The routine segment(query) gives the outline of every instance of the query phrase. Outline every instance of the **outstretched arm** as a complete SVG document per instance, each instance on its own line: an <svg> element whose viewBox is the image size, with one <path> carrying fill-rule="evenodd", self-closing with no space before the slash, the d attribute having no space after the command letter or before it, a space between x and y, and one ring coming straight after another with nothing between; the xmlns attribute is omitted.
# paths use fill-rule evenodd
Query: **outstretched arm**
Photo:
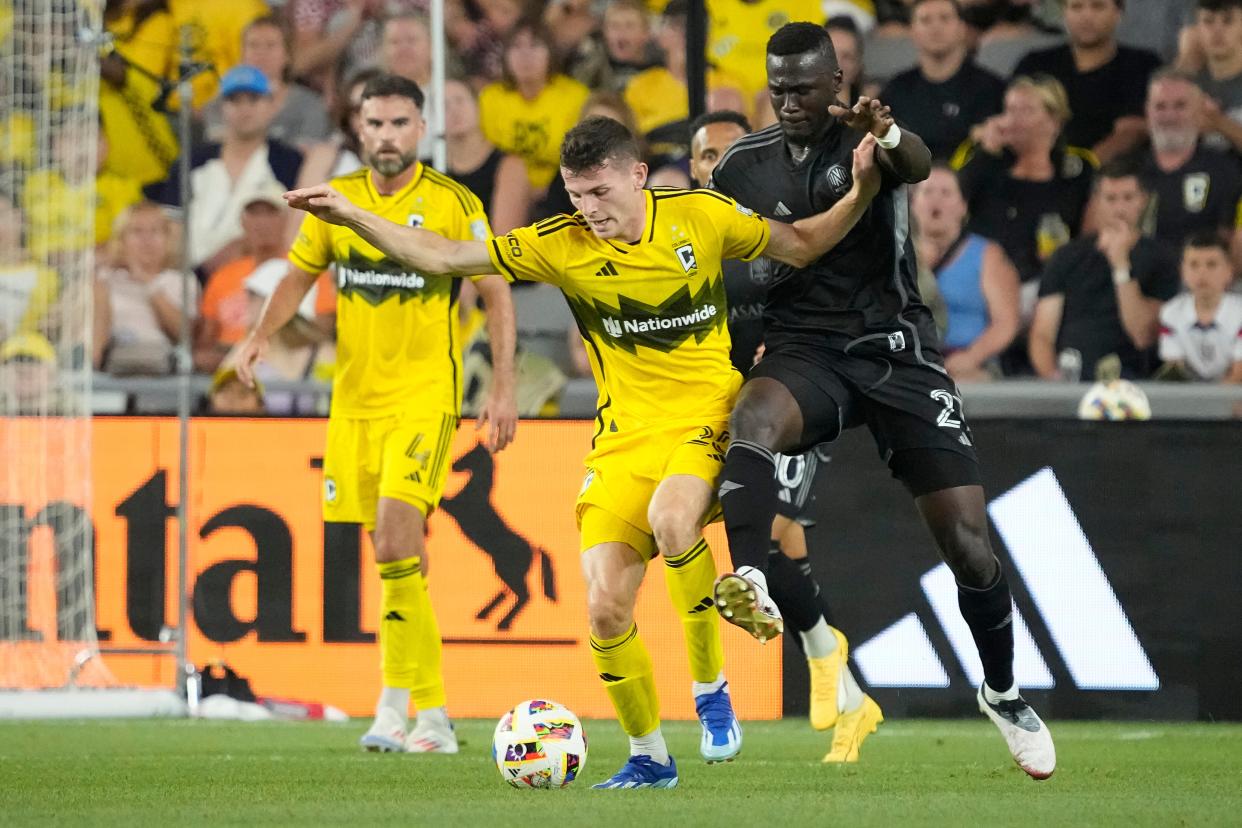
<svg viewBox="0 0 1242 828"><path fill-rule="evenodd" d="M853 151L853 185L850 191L829 210L788 224L774 220L769 220L770 240L761 254L799 268L806 267L840 242L861 218L880 187L880 177L875 161L875 138L868 134Z"/></svg>
<svg viewBox="0 0 1242 828"><path fill-rule="evenodd" d="M927 179L931 168L931 153L925 143L917 134L897 127L891 114L891 110L877 99L861 96L854 106L848 108L833 104L829 106L829 112L853 129L866 130L879 141L879 147L876 152L879 163L900 180L906 183L915 183ZM895 140L895 144L887 145Z"/></svg>
<svg viewBox="0 0 1242 828"><path fill-rule="evenodd" d="M490 274L495 270L488 255L487 242L450 240L433 231L397 224L356 206L326 183L285 193L285 199L291 207L309 212L326 222L347 227L387 255L424 275L444 275L458 277Z"/></svg>

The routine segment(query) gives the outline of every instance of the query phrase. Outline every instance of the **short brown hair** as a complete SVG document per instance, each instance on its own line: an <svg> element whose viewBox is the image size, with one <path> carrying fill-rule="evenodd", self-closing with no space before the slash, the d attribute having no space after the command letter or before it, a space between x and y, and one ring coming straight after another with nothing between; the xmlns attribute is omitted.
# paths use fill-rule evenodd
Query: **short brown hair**
<svg viewBox="0 0 1242 828"><path fill-rule="evenodd" d="M633 133L617 120L603 116L592 116L583 120L567 133L562 143L560 157L560 166L572 173L579 173L599 168L611 160L630 160L637 161L641 159L641 151Z"/></svg>

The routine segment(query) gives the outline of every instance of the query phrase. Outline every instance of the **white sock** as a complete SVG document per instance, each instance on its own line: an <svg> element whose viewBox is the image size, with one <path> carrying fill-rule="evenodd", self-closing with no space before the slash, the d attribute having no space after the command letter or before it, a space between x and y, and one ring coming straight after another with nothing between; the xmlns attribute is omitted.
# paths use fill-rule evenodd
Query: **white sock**
<svg viewBox="0 0 1242 828"><path fill-rule="evenodd" d="M441 730L447 730L451 727L445 706L437 707L420 710L417 717L419 726L429 726Z"/></svg>
<svg viewBox="0 0 1242 828"><path fill-rule="evenodd" d="M765 573L761 570L752 566L744 566L739 568L736 574L750 581L760 587L767 594L768 588Z"/></svg>
<svg viewBox="0 0 1242 828"><path fill-rule="evenodd" d="M799 632L807 658L823 658L835 651L837 647L837 640L830 627L822 616L810 630Z"/></svg>
<svg viewBox="0 0 1242 828"><path fill-rule="evenodd" d="M840 673L838 691L838 712L843 713L852 712L860 708L864 700L864 694L848 666L844 666Z"/></svg>
<svg viewBox="0 0 1242 828"><path fill-rule="evenodd" d="M670 764L670 756L660 727L658 726L645 736L637 737L629 737L631 749L631 755L649 755L657 764L666 765Z"/></svg>
<svg viewBox="0 0 1242 828"><path fill-rule="evenodd" d="M409 688L401 688L383 687L376 708L377 716L381 708L388 708L399 714L404 722L408 720L408 713L410 693Z"/></svg>
<svg viewBox="0 0 1242 828"><path fill-rule="evenodd" d="M692 693L695 698L701 695L708 694L716 692L726 685L725 677L722 670L714 681L706 682L700 682L696 681L692 682Z"/></svg>
<svg viewBox="0 0 1242 828"><path fill-rule="evenodd" d="M1016 682L1007 690L1003 692L999 692L995 691L985 682L983 686L984 697L989 703L996 704L1002 701L1011 701L1019 698L1019 690Z"/></svg>

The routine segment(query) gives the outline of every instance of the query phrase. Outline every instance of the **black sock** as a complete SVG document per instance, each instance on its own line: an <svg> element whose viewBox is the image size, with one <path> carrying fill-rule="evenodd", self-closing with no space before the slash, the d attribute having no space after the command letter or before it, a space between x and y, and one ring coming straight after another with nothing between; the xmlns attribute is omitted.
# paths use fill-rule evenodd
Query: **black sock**
<svg viewBox="0 0 1242 828"><path fill-rule="evenodd" d="M814 578L811 564L809 558L804 558L793 562L814 585L821 614L827 624L834 626L834 616L826 594Z"/></svg>
<svg viewBox="0 0 1242 828"><path fill-rule="evenodd" d="M743 566L751 566L762 570L766 567L772 524L777 512L778 490L775 474L775 461L772 452L755 443L734 439L727 452L719 490L731 557L735 571Z"/></svg>
<svg viewBox="0 0 1242 828"><path fill-rule="evenodd" d="M958 586L959 608L972 633L983 667L987 685L995 692L1005 692L1014 685L1013 661L1014 655L1014 640L1012 618L1012 597L1004 572L998 565L998 575L990 587L981 590Z"/></svg>
<svg viewBox="0 0 1242 828"><path fill-rule="evenodd" d="M805 570L781 551L778 542L772 542L768 560L767 578L770 595L780 610L783 618L797 632L808 631L823 618L818 597L818 587L809 570Z"/></svg>

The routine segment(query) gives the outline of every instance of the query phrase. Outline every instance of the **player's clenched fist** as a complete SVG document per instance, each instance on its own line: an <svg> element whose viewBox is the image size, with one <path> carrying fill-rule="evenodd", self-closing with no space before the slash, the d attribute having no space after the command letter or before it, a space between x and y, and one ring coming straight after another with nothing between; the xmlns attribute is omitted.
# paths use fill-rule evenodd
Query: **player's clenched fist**
<svg viewBox="0 0 1242 828"><path fill-rule="evenodd" d="M287 192L283 196L290 207L308 212L328 223L340 225L346 224L350 215L356 208L347 198L327 184L322 184Z"/></svg>

